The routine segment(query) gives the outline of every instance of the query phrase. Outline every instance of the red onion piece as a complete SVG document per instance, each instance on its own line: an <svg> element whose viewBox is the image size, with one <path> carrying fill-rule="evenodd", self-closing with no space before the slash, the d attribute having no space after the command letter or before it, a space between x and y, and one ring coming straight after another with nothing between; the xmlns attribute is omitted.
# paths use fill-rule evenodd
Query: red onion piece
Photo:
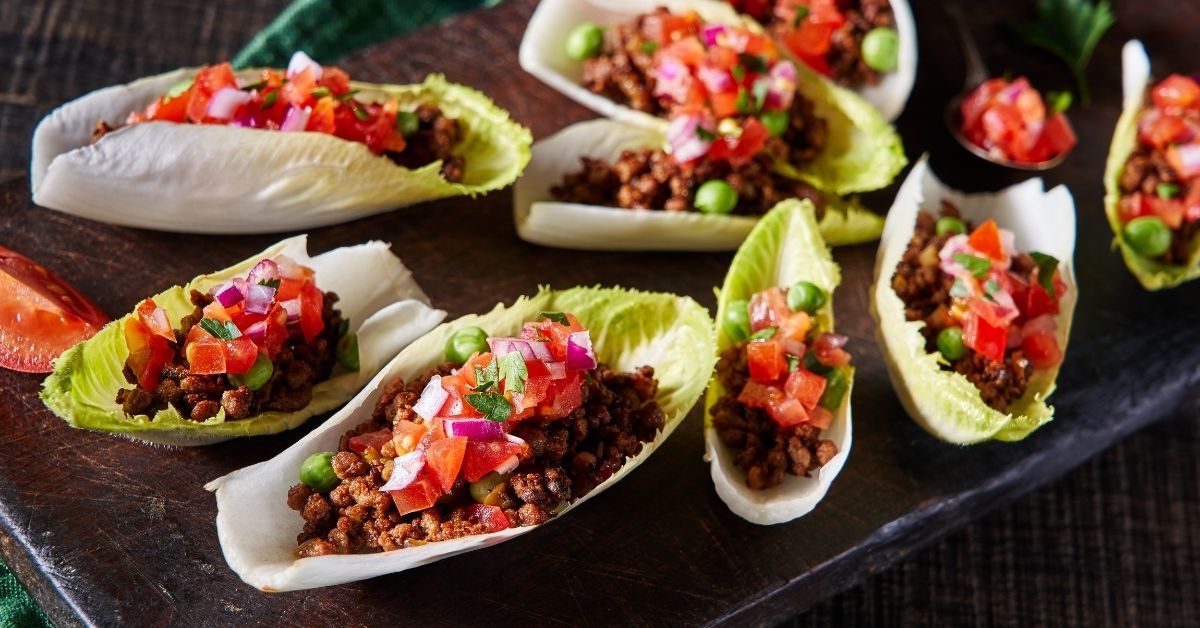
<svg viewBox="0 0 1200 628"><path fill-rule="evenodd" d="M216 119L229 120L240 106L252 100L252 94L233 87L224 87L212 95L206 111L206 116Z"/></svg>
<svg viewBox="0 0 1200 628"><path fill-rule="evenodd" d="M691 90L693 79L686 65L671 57L664 57L653 71L656 81L653 94L657 96L664 96L676 102L682 103L686 101Z"/></svg>
<svg viewBox="0 0 1200 628"><path fill-rule="evenodd" d="M551 380L560 380L566 378L566 365L560 362L545 362L545 365L549 371Z"/></svg>
<svg viewBox="0 0 1200 628"><path fill-rule="evenodd" d="M286 255L279 255L274 258L278 271L278 276L283 278L294 279L307 279L304 267Z"/></svg>
<svg viewBox="0 0 1200 628"><path fill-rule="evenodd" d="M296 51L291 58L288 65L286 76L291 77L301 73L306 69L312 70L313 79L318 81L322 78L323 72L323 67L302 51Z"/></svg>
<svg viewBox="0 0 1200 628"><path fill-rule="evenodd" d="M394 459L392 473L388 481L378 490L383 491L394 491L404 489L416 479L425 464L424 451L417 449Z"/></svg>
<svg viewBox="0 0 1200 628"><path fill-rule="evenodd" d="M806 346L803 341L792 338L788 338L784 340L784 347L785 353L797 356L798 357L804 357L806 350Z"/></svg>
<svg viewBox="0 0 1200 628"><path fill-rule="evenodd" d="M280 304L287 314L287 318L289 322L298 320L300 318L301 312L299 297L280 302Z"/></svg>
<svg viewBox="0 0 1200 628"><path fill-rule="evenodd" d="M291 106L285 115L285 118L279 129L284 132L302 132L306 130L307 125L311 112L310 108L302 108Z"/></svg>
<svg viewBox="0 0 1200 628"><path fill-rule="evenodd" d="M520 338L500 337L489 337L487 341L491 350L494 355L499 356L514 352L518 352L527 360L533 360L537 359L534 349L530 346L530 342Z"/></svg>
<svg viewBox="0 0 1200 628"><path fill-rule="evenodd" d="M571 333L568 337L566 366L575 369L591 370L597 366L597 361L593 351L589 331L584 331Z"/></svg>
<svg viewBox="0 0 1200 628"><path fill-rule="evenodd" d="M840 348L846 345L848 341L848 336L829 333L822 333L816 340L813 347L818 350Z"/></svg>
<svg viewBox="0 0 1200 628"><path fill-rule="evenodd" d="M274 300L276 289L272 287L256 283L250 286L249 289L244 310L248 314L260 314L264 315L268 313Z"/></svg>
<svg viewBox="0 0 1200 628"><path fill-rule="evenodd" d="M519 465L519 457L513 454L494 469L495 473L503 474L508 473L516 469Z"/></svg>
<svg viewBox="0 0 1200 628"><path fill-rule="evenodd" d="M786 111L791 107L796 93L797 77L796 68L792 62L784 60L778 62L772 66L768 73L768 87L764 103L764 107L769 110Z"/></svg>
<svg viewBox="0 0 1200 628"><path fill-rule="evenodd" d="M443 427L447 436L462 436L472 440L504 440L505 434L502 423L485 419L443 419Z"/></svg>
<svg viewBox="0 0 1200 628"><path fill-rule="evenodd" d="M429 382L423 391L418 401L413 407L414 412L426 420L431 421L441 409L449 397L449 393L441 386L441 375L434 375Z"/></svg>
<svg viewBox="0 0 1200 628"><path fill-rule="evenodd" d="M700 115L680 115L671 120L667 132L667 139L670 152L677 162L683 163L699 158L706 154L711 146L711 142L700 138L696 131L698 127L702 127L704 121ZM712 131L708 127L704 126L707 130Z"/></svg>
<svg viewBox="0 0 1200 628"><path fill-rule="evenodd" d="M514 435L506 433L504 438L510 443L522 446L526 446L527 443L522 439Z"/></svg>
<svg viewBox="0 0 1200 628"><path fill-rule="evenodd" d="M729 72L707 65L699 67L698 76L700 80L711 93L718 93L733 90L735 86L734 80Z"/></svg>
<svg viewBox="0 0 1200 628"><path fill-rule="evenodd" d="M702 27L701 34L701 38L707 46L713 46L718 44L718 36L726 32L726 26L715 24L707 24Z"/></svg>
<svg viewBox="0 0 1200 628"><path fill-rule="evenodd" d="M265 340L265 336L267 329L266 321L259 321L250 325L244 330L244 334L256 343L260 343Z"/></svg>
<svg viewBox="0 0 1200 628"><path fill-rule="evenodd" d="M1019 336L1021 340L1034 334L1045 332L1053 333L1056 327L1056 322L1053 316L1049 314L1044 314L1026 322L1022 328Z"/></svg>
<svg viewBox="0 0 1200 628"><path fill-rule="evenodd" d="M1172 164L1183 178L1189 178L1200 175L1200 144L1173 145L1171 151L1177 159L1171 159Z"/></svg>
<svg viewBox="0 0 1200 628"><path fill-rule="evenodd" d="M233 281L229 281L216 288L213 293L214 298L224 307L228 308L242 301L245 297L241 291Z"/></svg>
<svg viewBox="0 0 1200 628"><path fill-rule="evenodd" d="M546 342L536 341L527 341L533 352L536 359L545 362L550 362L554 361L553 355L550 351Z"/></svg>
<svg viewBox="0 0 1200 628"><path fill-rule="evenodd" d="M257 284L261 281L279 278L279 267L272 259L264 259L257 264L250 272L247 278L249 284Z"/></svg>

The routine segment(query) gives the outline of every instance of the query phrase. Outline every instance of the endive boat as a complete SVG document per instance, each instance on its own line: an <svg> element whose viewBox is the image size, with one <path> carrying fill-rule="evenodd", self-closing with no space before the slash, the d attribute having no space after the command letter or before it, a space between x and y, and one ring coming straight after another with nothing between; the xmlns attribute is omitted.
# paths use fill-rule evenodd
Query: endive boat
<svg viewBox="0 0 1200 628"><path fill-rule="evenodd" d="M308 257L306 235L287 239L236 265L171 288L141 302L136 311L119 318L57 358L40 396L49 409L74 427L106 432L163 445L204 445L244 436L271 434L296 427L313 415L330 411L355 395L399 350L438 324L446 313L429 307L427 298L386 243L375 241Z"/></svg>
<svg viewBox="0 0 1200 628"><path fill-rule="evenodd" d="M737 252L719 293L717 319L717 351L721 357L706 396L705 429L706 457L717 493L736 515L759 525L785 523L809 512L822 499L848 459L852 442L851 390L854 372L843 336L835 336L832 295L840 281L840 272L819 232L811 203L793 200L779 204L757 224Z"/></svg>
<svg viewBox="0 0 1200 628"><path fill-rule="evenodd" d="M217 530L227 562L246 582L266 591L285 591L337 584L400 571L511 539L566 513L630 473L666 440L699 398L713 367L712 321L705 309L687 297L620 289L576 288L564 291L545 290L482 315L469 315L442 325L403 350L358 396L322 425L276 457L210 482L206 487L217 495ZM436 368L448 358L462 367Z"/></svg>
<svg viewBox="0 0 1200 628"><path fill-rule="evenodd" d="M901 188L888 217L877 258L874 284L871 289L871 310L893 387L910 416L929 432L948 442L968 444L990 439L1019 441L1054 417L1047 399L1053 391L1067 344L1078 290L1074 275L1075 209L1071 194L1063 185L1046 192L1041 179L1033 179L996 193L966 194L950 189L935 177L924 159L917 164Z"/></svg>

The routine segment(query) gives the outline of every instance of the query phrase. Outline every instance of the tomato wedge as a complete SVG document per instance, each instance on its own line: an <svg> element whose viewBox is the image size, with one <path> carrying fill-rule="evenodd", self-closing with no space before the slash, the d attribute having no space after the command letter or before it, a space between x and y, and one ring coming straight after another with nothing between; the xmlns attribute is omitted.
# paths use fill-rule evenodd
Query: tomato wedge
<svg viewBox="0 0 1200 628"><path fill-rule="evenodd" d="M0 367L24 372L47 373L52 370L52 360L71 347L97 333L110 319L93 302L45 268L32 260L0 245Z"/></svg>

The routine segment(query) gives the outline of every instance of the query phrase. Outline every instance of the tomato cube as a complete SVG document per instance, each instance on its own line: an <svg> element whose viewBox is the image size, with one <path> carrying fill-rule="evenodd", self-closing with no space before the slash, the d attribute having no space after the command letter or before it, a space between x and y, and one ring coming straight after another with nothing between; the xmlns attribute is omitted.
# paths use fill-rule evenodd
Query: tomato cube
<svg viewBox="0 0 1200 628"><path fill-rule="evenodd" d="M462 471L464 479L469 482L477 481L513 457L521 455L522 449L520 445L506 441L494 440L490 441L468 441L462 462Z"/></svg>
<svg viewBox="0 0 1200 628"><path fill-rule="evenodd" d="M466 513L468 520L483 525L486 533L497 532L514 526L500 507L483 504L475 503L466 507Z"/></svg>
<svg viewBox="0 0 1200 628"><path fill-rule="evenodd" d="M395 491L389 491L399 514L402 515L426 509L432 507L441 495L436 482L428 474L424 469L415 480L403 489Z"/></svg>
<svg viewBox="0 0 1200 628"><path fill-rule="evenodd" d="M398 451L409 452L415 450L417 446L428 430L426 426L422 424L418 424L410 420L402 419L394 424L392 435L393 442Z"/></svg>
<svg viewBox="0 0 1200 628"><path fill-rule="evenodd" d="M747 356L751 379L762 382L771 382L777 380L786 372L787 366L782 343L771 340L765 341L752 341L747 344Z"/></svg>
<svg viewBox="0 0 1200 628"><path fill-rule="evenodd" d="M970 234L968 243L975 251L994 260L1002 260L1006 258L1001 240L998 226L993 219L989 219L980 225Z"/></svg>
<svg viewBox="0 0 1200 628"><path fill-rule="evenodd" d="M378 451L386 443L392 439L392 431L385 429L375 431L356 435L349 438L347 444L351 451L361 454L367 451L368 448L374 448Z"/></svg>
<svg viewBox="0 0 1200 628"><path fill-rule="evenodd" d="M827 382L826 378L802 368L799 368L788 376L784 388L786 396L800 402L804 409L811 411L818 403L826 387Z"/></svg>
<svg viewBox="0 0 1200 628"><path fill-rule="evenodd" d="M1006 347L1008 330L1007 325L994 325L978 314L973 309L968 311L964 318L963 333L963 340L964 344L987 358L996 361L1003 361Z"/></svg>
<svg viewBox="0 0 1200 628"><path fill-rule="evenodd" d="M1034 369L1045 369L1054 367L1062 361L1063 354L1052 332L1046 331L1039 331L1024 338L1021 344L1022 350Z"/></svg>
<svg viewBox="0 0 1200 628"><path fill-rule="evenodd" d="M752 333L770 327L778 327L782 321L791 315L791 311L787 304L786 298L782 290L776 286L767 290L756 293L750 298L748 305L748 311Z"/></svg>
<svg viewBox="0 0 1200 628"><path fill-rule="evenodd" d="M141 388L152 391L157 387L161 380L161 368L173 358L174 353L163 338L150 332L146 325L136 318L129 318L125 325L125 337L129 351L128 364Z"/></svg>
<svg viewBox="0 0 1200 628"><path fill-rule="evenodd" d="M441 488L443 492L449 492L455 483L462 465L468 441L467 437L457 436L432 441L425 449L426 470Z"/></svg>
<svg viewBox="0 0 1200 628"><path fill-rule="evenodd" d="M136 311L138 318L146 327L149 332L172 342L176 341L175 335L171 327L165 310L157 306L152 298L145 298L138 306Z"/></svg>
<svg viewBox="0 0 1200 628"><path fill-rule="evenodd" d="M232 340L224 341L224 345L226 365L226 372L230 374L240 374L248 372L254 364L258 355L258 348L250 338L244 335Z"/></svg>
<svg viewBox="0 0 1200 628"><path fill-rule="evenodd" d="M313 282L309 281L302 286L300 294L300 323L305 342L310 344L324 328L324 323L322 315L324 300L324 295Z"/></svg>
<svg viewBox="0 0 1200 628"><path fill-rule="evenodd" d="M553 394L553 400L549 405L543 404L540 408L538 414L545 418L559 418L566 417L582 405L582 377L581 372L576 370L570 373L569 377L554 382L548 394Z"/></svg>
<svg viewBox="0 0 1200 628"><path fill-rule="evenodd" d="M1151 96L1155 106L1160 109L1173 108L1188 108L1200 104L1200 87L1195 80L1189 77L1177 74L1172 74L1166 78L1153 88Z"/></svg>

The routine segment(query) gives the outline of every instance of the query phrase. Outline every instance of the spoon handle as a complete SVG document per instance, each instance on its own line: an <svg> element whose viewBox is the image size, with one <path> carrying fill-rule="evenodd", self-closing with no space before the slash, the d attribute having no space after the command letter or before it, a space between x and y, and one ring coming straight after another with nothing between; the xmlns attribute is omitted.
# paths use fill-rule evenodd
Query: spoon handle
<svg viewBox="0 0 1200 628"><path fill-rule="evenodd" d="M943 5L953 21L958 34L962 48L965 66L965 90L970 90L977 87L989 78L987 69L983 62L977 45L970 31L960 7L954 3L947 3Z"/></svg>

